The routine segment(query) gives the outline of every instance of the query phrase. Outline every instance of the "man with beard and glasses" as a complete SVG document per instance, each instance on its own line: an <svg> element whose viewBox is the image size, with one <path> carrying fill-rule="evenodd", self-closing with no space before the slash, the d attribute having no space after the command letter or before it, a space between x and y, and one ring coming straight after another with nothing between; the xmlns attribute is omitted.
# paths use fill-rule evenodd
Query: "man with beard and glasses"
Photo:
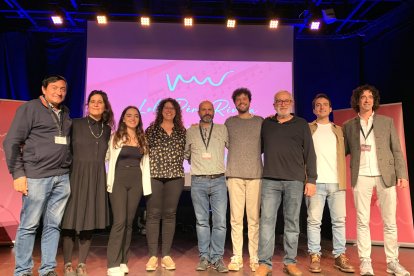
<svg viewBox="0 0 414 276"><path fill-rule="evenodd" d="M239 271L243 266L243 235L244 213L246 208L247 223L248 225L248 245L250 260L250 268L254 272L258 266L258 258L257 254L258 248L259 224L260 200L260 191L262 171L261 144L261 137L260 135L263 118L250 113L251 91L246 88L238 88L232 93L232 98L238 112L238 115L228 118L225 123L229 134L229 142L226 173L230 204L230 213L231 233L233 249L233 255L230 263L228 267L230 271Z"/></svg>
<svg viewBox="0 0 414 276"><path fill-rule="evenodd" d="M274 101L275 115L265 119L262 125L261 134L262 147L264 158L261 193L261 208L258 255L260 264L255 275L259 276L272 275L272 258L274 253L275 239L275 229L278 210L283 200L284 232L283 242L285 254L283 261L283 271L290 276L299 276L303 274L296 265L299 234L299 217L303 194L309 197L314 195L316 191L316 180L317 176L316 157L311 133L307 122L302 118L292 114L293 100L291 93L282 89L274 95Z"/></svg>
<svg viewBox="0 0 414 276"><path fill-rule="evenodd" d="M213 104L209 101L204 101L200 103L198 113L201 120L199 124L191 126L187 131L186 138L186 143L184 156L191 165L191 195L196 217L196 228L200 260L196 268L197 271L206 271L211 263L212 268L220 272L229 272L223 261L224 248L226 235L227 190L224 172L225 172L224 159L225 149L228 145L228 136L227 129L225 125L213 123L214 113L214 109ZM212 214L212 230L210 230L210 207Z"/></svg>

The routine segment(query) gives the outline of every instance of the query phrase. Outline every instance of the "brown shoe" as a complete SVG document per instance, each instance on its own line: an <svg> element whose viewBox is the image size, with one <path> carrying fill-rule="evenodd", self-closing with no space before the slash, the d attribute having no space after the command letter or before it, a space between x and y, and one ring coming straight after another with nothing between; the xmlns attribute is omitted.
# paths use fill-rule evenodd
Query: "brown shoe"
<svg viewBox="0 0 414 276"><path fill-rule="evenodd" d="M322 270L320 264L320 255L315 253L314 254L310 254L310 260L309 271L315 273L320 273Z"/></svg>
<svg viewBox="0 0 414 276"><path fill-rule="evenodd" d="M297 268L296 264L285 264L283 270L286 273L291 276L302 276L302 274L301 270L298 269L300 268Z"/></svg>
<svg viewBox="0 0 414 276"><path fill-rule="evenodd" d="M176 269L176 265L170 256L164 256L161 261L161 266L167 270L174 270Z"/></svg>
<svg viewBox="0 0 414 276"><path fill-rule="evenodd" d="M335 258L335 268L339 269L340 271L349 273L353 273L355 272L355 268L351 265L349 264L349 260L346 256L345 254L342 254Z"/></svg>
<svg viewBox="0 0 414 276"><path fill-rule="evenodd" d="M272 269L268 266L264 264L260 264L257 269L254 275L257 276L265 276L272 275Z"/></svg>
<svg viewBox="0 0 414 276"><path fill-rule="evenodd" d="M158 258L155 256L151 256L149 260L146 265L146 271L155 271L157 269L158 265Z"/></svg>

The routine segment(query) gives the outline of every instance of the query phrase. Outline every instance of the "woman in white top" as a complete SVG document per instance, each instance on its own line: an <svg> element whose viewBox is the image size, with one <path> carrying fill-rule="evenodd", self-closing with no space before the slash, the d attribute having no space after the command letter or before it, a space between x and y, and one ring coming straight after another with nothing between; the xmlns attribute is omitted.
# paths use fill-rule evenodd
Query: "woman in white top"
<svg viewBox="0 0 414 276"><path fill-rule="evenodd" d="M113 217L113 223L110 234L107 248L108 276L122 276L129 271L127 266L129 246L130 246L132 231L132 225L138 205L142 195L147 195L151 193L151 189L149 159L148 155L149 151L145 137L140 113L137 107L131 106L127 106L123 111L119 122L117 131L113 134L110 140L108 154L109 164L107 182L107 191L111 194L109 195Z"/></svg>

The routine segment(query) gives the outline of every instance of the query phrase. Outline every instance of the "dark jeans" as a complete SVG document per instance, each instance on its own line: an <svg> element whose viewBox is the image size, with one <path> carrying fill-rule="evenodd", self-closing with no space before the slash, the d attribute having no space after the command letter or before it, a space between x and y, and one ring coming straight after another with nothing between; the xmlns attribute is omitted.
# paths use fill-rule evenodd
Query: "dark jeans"
<svg viewBox="0 0 414 276"><path fill-rule="evenodd" d="M132 225L139 202L143 193L142 182L142 176L140 167L116 167L115 178L112 192L109 196L113 215L113 223L110 234L107 249L108 268L117 267L122 263L127 263L128 259L128 255L132 232Z"/></svg>
<svg viewBox="0 0 414 276"><path fill-rule="evenodd" d="M169 256L175 231L176 221L176 211L179 199L184 186L184 178L151 178L152 194L146 198L147 207L146 234L149 251L149 256L157 256L160 225L161 218L162 220L162 256Z"/></svg>

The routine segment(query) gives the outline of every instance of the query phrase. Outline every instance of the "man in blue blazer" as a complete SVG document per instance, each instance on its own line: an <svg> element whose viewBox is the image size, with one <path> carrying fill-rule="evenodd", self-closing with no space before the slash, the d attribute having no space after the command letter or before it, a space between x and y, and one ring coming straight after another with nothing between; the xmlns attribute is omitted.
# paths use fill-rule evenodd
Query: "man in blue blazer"
<svg viewBox="0 0 414 276"><path fill-rule="evenodd" d="M371 263L371 243L369 222L370 218L370 205L374 186L377 192L384 228L384 246L387 264L387 272L396 275L407 276L411 274L398 262L397 226L396 221L396 186L403 188L408 187L408 178L406 164L402 152L398 136L392 118L374 113L379 107L379 91L372 85L363 85L354 90L351 99L351 106L357 112L358 116L345 122L343 126L346 154L351 154L351 184L353 189L354 201L357 213L357 240L358 252L361 263L360 270L360 275L374 275Z"/></svg>

